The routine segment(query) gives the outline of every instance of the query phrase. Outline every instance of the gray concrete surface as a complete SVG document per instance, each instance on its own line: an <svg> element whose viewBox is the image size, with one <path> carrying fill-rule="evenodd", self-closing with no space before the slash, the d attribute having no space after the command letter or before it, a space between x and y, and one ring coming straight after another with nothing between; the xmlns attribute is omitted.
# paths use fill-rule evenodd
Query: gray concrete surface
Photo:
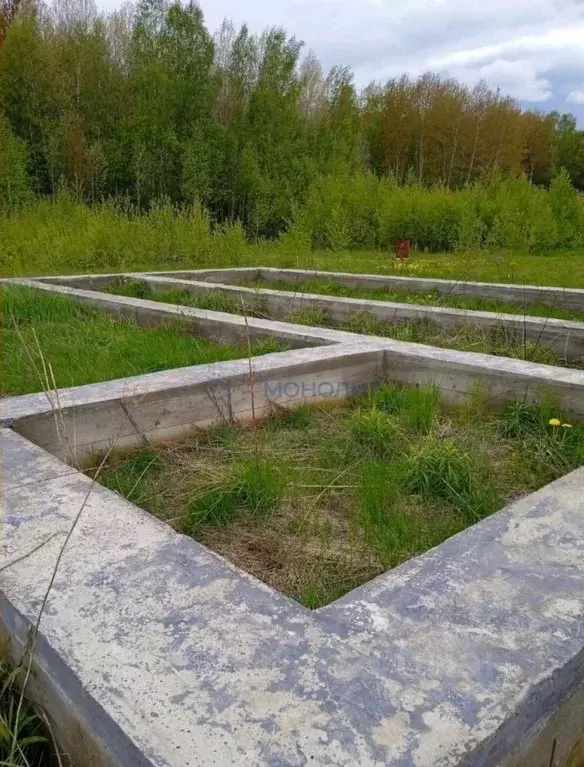
<svg viewBox="0 0 584 767"><path fill-rule="evenodd" d="M488 331L497 329L507 334L515 342L529 341L553 350L561 361L581 366L584 362L584 323L515 313L499 313L430 306L379 300L336 297L319 294L239 287L228 283L258 278L276 282L298 280L300 285L311 277L349 285L370 288L396 287L386 280L413 280L415 287L409 289L423 291L429 289L417 284L417 278L408 278L292 270L240 268L220 270L199 270L153 273L134 273L111 275L88 275L48 278L44 281L61 285L98 290L106 288L117 278L143 279L153 289L158 291L181 290L193 295L211 292L219 292L233 299L246 311L255 311L262 306L269 316L280 320L296 309L312 309L324 311L332 321L345 322L351 315L364 312L383 322L403 323L415 321L428 321L440 327L450 328L472 325ZM565 289L491 285L487 283L452 283L448 281L437 281L444 284L442 292L455 294L459 291L483 290L484 286L487 293L493 288L508 288L515 299L512 303L528 303L533 300L543 305L565 306L562 301L567 301L571 308L584 310L584 290L572 290L566 299ZM445 290L449 284L453 290Z"/></svg>
<svg viewBox="0 0 584 767"><path fill-rule="evenodd" d="M509 284L403 276L399 275L366 274L297 269L284 269L262 266L215 269L199 269L152 272L148 274L229 284L256 279L271 282L304 282L318 280L354 287L373 290L393 289L424 293L436 291L444 295L461 296L490 299L521 306L531 303L584 312L584 289L514 284ZM68 275L53 277L43 277L39 279L57 284L72 284L77 281L79 287L97 286L95 281L115 275Z"/></svg>
<svg viewBox="0 0 584 767"><path fill-rule="evenodd" d="M260 279L270 281L295 281L324 280L342 285L370 289L382 289L386 288L417 292L437 291L445 295L462 296L492 299L514 304L522 305L533 303L575 310L584 311L584 289L577 289L514 284L505 284L430 278L423 278L394 275L371 275L296 269L281 269L260 267Z"/></svg>
<svg viewBox="0 0 584 767"><path fill-rule="evenodd" d="M571 706L583 681L584 543L584 469L570 474L320 610L310 612L150 516L11 431L1 430L4 478L1 630L21 647L35 619L66 532L86 497L87 504L61 563L42 621L35 659L35 695L59 714L52 726L78 765L251 766L296 767L302 765L429 767L498 765L513 757L513 767L551 764L547 738L535 755L532 746L556 712L556 753L570 754L582 734Z"/></svg>
<svg viewBox="0 0 584 767"><path fill-rule="evenodd" d="M579 371L252 318L245 332L286 337L302 348L256 358L245 360L168 371L92 385L1 400L0 447L2 458L2 551L0 555L0 628L14 658L25 648L66 533L82 505L87 504L64 555L42 619L29 694L50 712L57 737L80 767L227 765L285 767L305 765L420 767L576 767L584 733L584 469L577 470L319 610L310 612L76 471L75 464L113 444L124 447L181 436L199 428L265 413L273 401L287 406L357 393L383 375L412 384L434 382L451 401L469 397L478 384L494 406L511 397L536 399L553 391L562 408L584 418L584 374ZM180 316L198 332L242 337L244 318L43 283L42 287L149 324Z"/></svg>
<svg viewBox="0 0 584 767"><path fill-rule="evenodd" d="M278 319L285 318L291 311L307 309L324 311L332 321L343 322L358 313L366 313L381 321L395 323L403 323L415 321L428 321L439 327L450 328L472 325L488 331L497 329L506 332L513 341L520 343L526 340L554 350L560 359L580 365L584 364L584 323L518 314L499 314L491 312L465 310L446 307L436 307L379 300L346 298L299 292L295 293L265 289L255 289L162 276L145 275L133 275L143 280L155 291L180 290L193 295L218 292L231 298L246 311L255 311L264 307L268 316Z"/></svg>

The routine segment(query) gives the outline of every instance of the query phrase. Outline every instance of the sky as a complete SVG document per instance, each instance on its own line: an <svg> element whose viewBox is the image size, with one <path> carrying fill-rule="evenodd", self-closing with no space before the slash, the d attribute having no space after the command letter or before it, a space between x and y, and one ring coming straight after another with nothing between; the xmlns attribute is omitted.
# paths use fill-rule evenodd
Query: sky
<svg viewBox="0 0 584 767"><path fill-rule="evenodd" d="M406 73L414 77L428 70L453 77L471 86L481 79L518 99L526 107L571 112L577 116L580 127L584 127L584 0L199 0L209 29L213 33L226 17L238 26L245 21L254 33L270 26L281 26L304 42L304 51L313 50L326 70L335 65L348 65L353 69L356 84L362 87L372 80L381 81ZM116 7L116 0L96 0L101 7L108 10Z"/></svg>

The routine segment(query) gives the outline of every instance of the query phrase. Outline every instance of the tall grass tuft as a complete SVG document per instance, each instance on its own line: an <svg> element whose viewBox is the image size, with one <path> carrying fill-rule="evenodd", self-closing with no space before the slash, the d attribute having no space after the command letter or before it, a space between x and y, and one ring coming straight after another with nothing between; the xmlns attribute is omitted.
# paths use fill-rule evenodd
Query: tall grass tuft
<svg viewBox="0 0 584 767"><path fill-rule="evenodd" d="M417 434L424 434L430 431L437 415L440 402L439 390L435 386L409 387L401 387L395 384L385 383L369 394L369 400L374 407L385 413L398 416L405 426Z"/></svg>
<svg viewBox="0 0 584 767"><path fill-rule="evenodd" d="M424 499L438 499L446 501L456 508L470 524L500 508L501 501L490 480L485 476L481 475L466 454L462 453L452 442L437 442L430 440L421 445L420 449L410 456L405 480L410 492L417 493Z"/></svg>
<svg viewBox="0 0 584 767"><path fill-rule="evenodd" d="M184 526L187 533L195 534L198 527L205 524L225 524L233 520L237 508L238 500L237 493L232 486L213 486L203 490L187 503L185 509L186 522Z"/></svg>
<svg viewBox="0 0 584 767"><path fill-rule="evenodd" d="M349 430L350 436L357 448L379 457L389 456L395 452L399 434L397 425L392 418L382 411L376 408L369 409L358 409L353 413L349 422Z"/></svg>
<svg viewBox="0 0 584 767"><path fill-rule="evenodd" d="M276 509L282 498L286 483L285 469L283 465L277 465L265 460L248 459L235 467L235 480L237 484L237 497L240 504L246 507L252 517L260 517Z"/></svg>

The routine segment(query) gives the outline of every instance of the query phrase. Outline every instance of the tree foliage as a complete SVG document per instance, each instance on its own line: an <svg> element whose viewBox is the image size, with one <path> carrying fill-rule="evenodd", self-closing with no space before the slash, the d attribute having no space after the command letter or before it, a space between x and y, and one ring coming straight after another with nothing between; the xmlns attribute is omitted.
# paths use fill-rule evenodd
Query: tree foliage
<svg viewBox="0 0 584 767"><path fill-rule="evenodd" d="M227 22L211 37L198 4L163 0L139 0L107 15L98 13L92 0L53 0L49 8L28 0L4 0L0 19L3 123L4 202L12 207L27 199L17 188L53 196L65 185L79 200L96 203L114 196L143 211L162 198L179 205L197 203L207 208L214 224L240 219L249 237L276 236L287 230L307 204L324 189L330 189L329 233L313 235L317 241L341 243L355 238L341 212L358 188L372 211L359 224L358 240L370 242L381 213L372 203L374 183L385 189L403 185L443 188L444 195L475 183L489 184L495 175L507 181L524 176L533 184L548 186L562 167L567 172L553 189L558 200L567 183L584 190L584 137L572 116L523 111L518 103L481 83L472 89L430 73L413 80L405 76L383 84L372 83L359 94L348 67L335 67L327 75L312 52L302 55L302 44L281 29L268 29L258 35Z"/></svg>

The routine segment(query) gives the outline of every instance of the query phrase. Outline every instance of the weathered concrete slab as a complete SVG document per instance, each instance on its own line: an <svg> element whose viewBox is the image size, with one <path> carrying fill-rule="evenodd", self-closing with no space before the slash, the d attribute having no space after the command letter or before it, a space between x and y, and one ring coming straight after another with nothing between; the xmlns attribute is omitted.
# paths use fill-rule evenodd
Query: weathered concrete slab
<svg viewBox="0 0 584 767"><path fill-rule="evenodd" d="M24 649L67 531L82 505L88 502L64 555L41 624L29 694L52 714L58 739L79 765L182 767L197 765L390 765L394 767L511 767L568 766L584 746L584 468L576 471L321 609L310 612L76 471L55 456L74 462L95 451L173 437L225 420L263 414L273 401L288 405L351 394L384 376L412 384L433 382L452 401L468 397L479 384L493 406L511 397L533 399L553 391L560 407L584 418L584 372L253 318L241 317L115 296L43 282L17 282L64 294L147 325L180 318L197 333L236 338L275 336L305 348L245 360L167 371L115 381L2 400L0 439L3 470L0 573L1 627L15 657Z"/></svg>
<svg viewBox="0 0 584 767"><path fill-rule="evenodd" d="M578 289L478 282L459 280L448 280L433 278L422 278L393 275L371 275L296 269L283 269L260 267L260 276L262 280L273 281L293 281L324 280L342 285L370 289L382 289L387 288L418 292L429 292L435 290L445 295L466 296L493 299L509 303L522 305L533 303L570 309L584 311L584 289Z"/></svg>
<svg viewBox="0 0 584 767"><path fill-rule="evenodd" d="M320 610L310 613L191 540L177 534L120 497L79 474L64 473L56 458L54 468L41 479L9 487L4 497L2 573L2 630L22 646L51 577L57 553L71 522L89 493L89 500L63 558L44 613L35 662L34 694L60 713L54 729L78 764L183 767L195 765L391 765L395 767L449 767L453 765L497 765L512 757L515 765L549 764L551 753L531 750L535 739L546 749L556 733L555 754L563 758L581 737L578 726L550 728L550 715L572 705L584 677L582 621L584 609L584 469L573 473ZM2 451L14 462L48 466L45 454L29 442L2 429ZM7 568L44 540L48 543Z"/></svg>

